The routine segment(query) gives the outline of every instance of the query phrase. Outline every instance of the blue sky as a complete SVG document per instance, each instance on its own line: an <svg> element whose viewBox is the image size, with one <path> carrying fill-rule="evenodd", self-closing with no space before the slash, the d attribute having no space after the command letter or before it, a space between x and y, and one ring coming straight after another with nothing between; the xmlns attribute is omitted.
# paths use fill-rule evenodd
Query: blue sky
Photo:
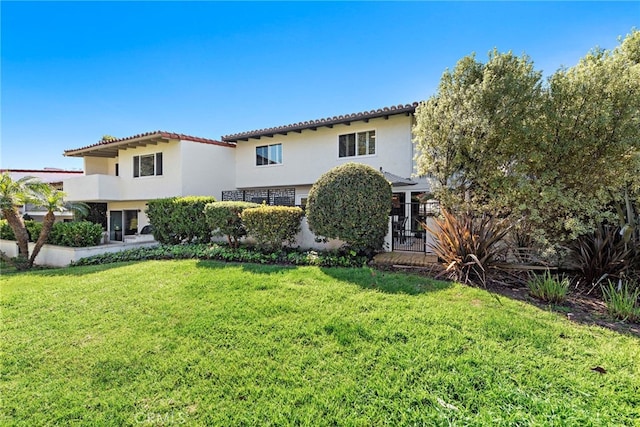
<svg viewBox="0 0 640 427"><path fill-rule="evenodd" d="M562 66L572 66L593 47L612 48L634 27L640 28L640 2L301 2L283 3L261 2L1 2L1 168L35 169L46 167L82 168L82 160L62 157L63 150L94 144L105 134L123 137L158 129L217 139L227 134L424 100L435 93L443 71L474 51L483 62L492 48L531 56L536 68L549 75Z"/></svg>

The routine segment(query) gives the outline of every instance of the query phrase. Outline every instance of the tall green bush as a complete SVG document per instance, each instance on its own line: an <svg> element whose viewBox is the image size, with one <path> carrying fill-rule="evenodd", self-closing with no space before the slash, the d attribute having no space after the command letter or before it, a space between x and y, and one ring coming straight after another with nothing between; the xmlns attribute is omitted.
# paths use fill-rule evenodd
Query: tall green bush
<svg viewBox="0 0 640 427"><path fill-rule="evenodd" d="M146 213L153 228L154 238L161 243L170 244L177 244L185 242L210 242L211 232L204 213L205 206L216 201L214 197L198 196L188 196L186 197L178 197L149 200Z"/></svg>
<svg viewBox="0 0 640 427"><path fill-rule="evenodd" d="M86 247L99 245L102 237L103 229L101 225L86 221L75 221L73 222L58 222L54 224L49 235L48 243L54 245L72 247Z"/></svg>
<svg viewBox="0 0 640 427"><path fill-rule="evenodd" d="M263 205L258 207L246 209L241 214L242 221L249 235L255 238L259 246L274 250L280 249L283 244L292 244L295 240L295 236L300 230L300 224L304 213L300 207L271 206Z"/></svg>
<svg viewBox="0 0 640 427"><path fill-rule="evenodd" d="M390 185L379 171L369 166L355 163L348 163L332 169L320 177L310 190L307 202L307 217L311 231L321 237L340 239L357 251L368 252L382 248L388 229L389 214L391 209L392 190Z"/></svg>
<svg viewBox="0 0 640 427"><path fill-rule="evenodd" d="M246 209L261 206L258 204L249 202L237 201L222 201L206 204L204 211L205 216L210 229L214 235L223 236L227 236L230 247L237 248L239 243L239 239L247 235L247 233L242 221L241 216L242 212Z"/></svg>

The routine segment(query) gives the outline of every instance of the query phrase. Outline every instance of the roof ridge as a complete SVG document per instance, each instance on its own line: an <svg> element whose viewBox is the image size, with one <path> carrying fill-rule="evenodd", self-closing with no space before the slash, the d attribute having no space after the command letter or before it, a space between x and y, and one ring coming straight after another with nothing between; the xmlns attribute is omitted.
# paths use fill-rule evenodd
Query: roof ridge
<svg viewBox="0 0 640 427"><path fill-rule="evenodd" d="M65 150L65 154L68 153L95 148L127 141L149 137L158 136L164 138L184 140L188 141L227 146L233 146L230 143L214 139L194 136L186 134L160 130L145 132L125 137L110 139L102 139L93 144L78 148Z"/></svg>
<svg viewBox="0 0 640 427"><path fill-rule="evenodd" d="M365 111L354 113L298 122L285 125L258 129L221 136L223 141L250 135L264 134L282 132L288 130L301 129L332 124L336 124L352 120L359 120L369 118L373 116L383 116L387 113L394 114L398 114L410 111L414 111L420 102L414 102L410 104L401 104Z"/></svg>

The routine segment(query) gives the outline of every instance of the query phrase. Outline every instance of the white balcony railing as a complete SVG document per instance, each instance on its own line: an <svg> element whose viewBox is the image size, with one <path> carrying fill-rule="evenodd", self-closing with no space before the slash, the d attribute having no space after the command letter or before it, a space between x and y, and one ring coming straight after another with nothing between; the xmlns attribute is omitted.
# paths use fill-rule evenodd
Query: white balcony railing
<svg viewBox="0 0 640 427"><path fill-rule="evenodd" d="M121 178L116 176L109 175L93 174L64 180L63 185L64 191L67 195L65 199L69 201L83 201L87 202L96 201L112 201L121 200Z"/></svg>

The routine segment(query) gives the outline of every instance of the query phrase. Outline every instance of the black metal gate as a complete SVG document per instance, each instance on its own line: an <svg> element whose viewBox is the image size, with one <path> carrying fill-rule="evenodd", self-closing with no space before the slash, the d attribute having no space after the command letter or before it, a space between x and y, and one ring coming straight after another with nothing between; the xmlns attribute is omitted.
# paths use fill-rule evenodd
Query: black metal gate
<svg viewBox="0 0 640 427"><path fill-rule="evenodd" d="M434 214L434 210L439 208L433 203L414 203L401 204L393 208L391 217L392 229L392 251L399 251L422 252L428 252L429 248L427 240L427 232L424 227L428 220L428 218Z"/></svg>

